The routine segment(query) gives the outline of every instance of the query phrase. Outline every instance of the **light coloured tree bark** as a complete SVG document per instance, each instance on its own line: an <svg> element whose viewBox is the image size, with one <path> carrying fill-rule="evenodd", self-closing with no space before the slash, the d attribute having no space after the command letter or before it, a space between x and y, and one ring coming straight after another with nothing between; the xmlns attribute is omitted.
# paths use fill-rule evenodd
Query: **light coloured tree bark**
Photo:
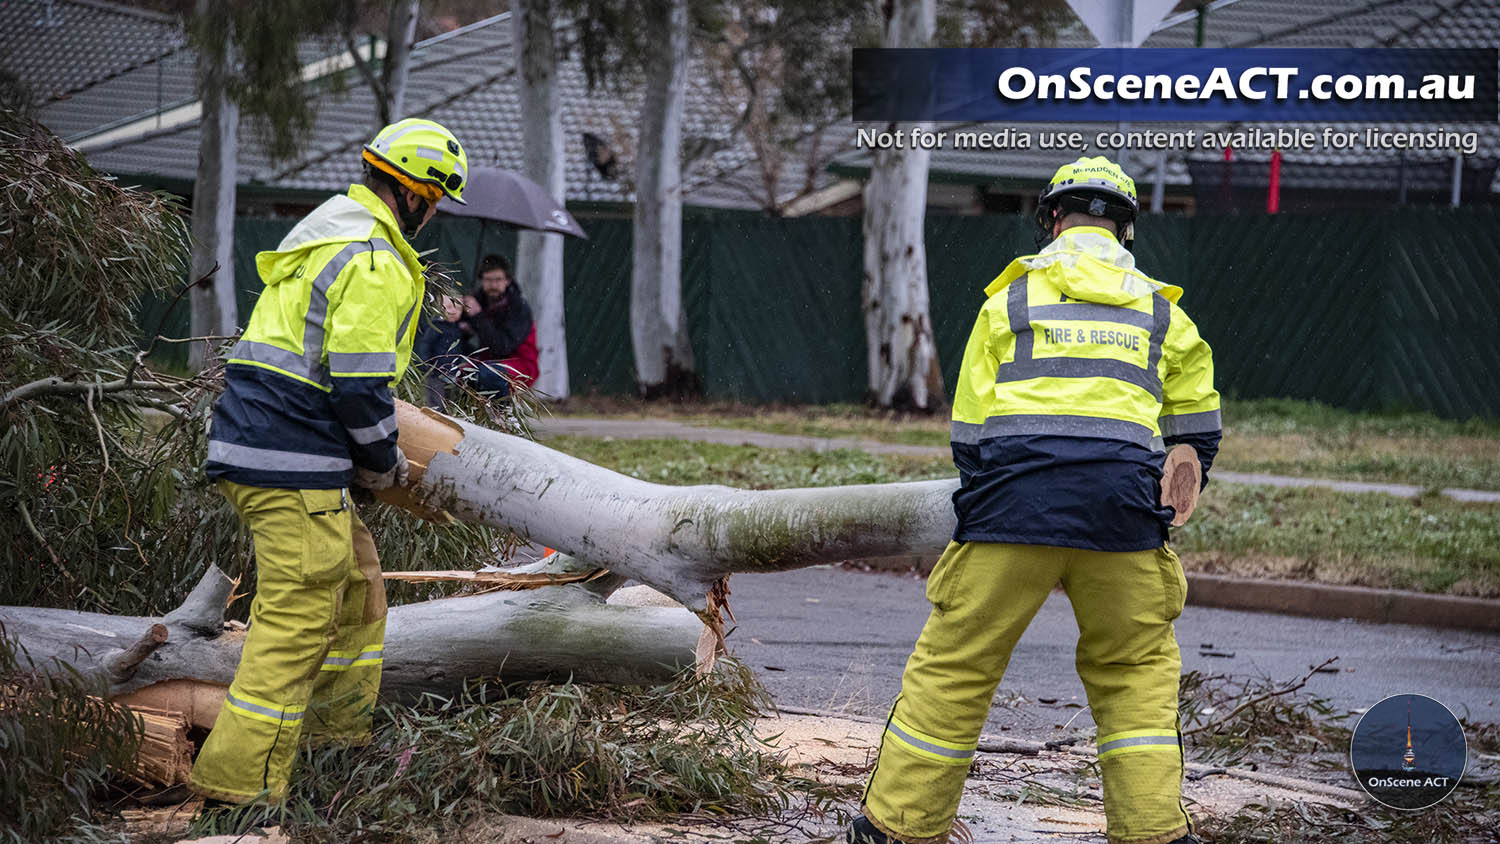
<svg viewBox="0 0 1500 844"><path fill-rule="evenodd" d="M863 303L868 347L868 369L870 394L878 406L908 405L924 409L931 407L941 386L929 312L923 228L930 152L910 144L912 128L930 130L930 124L892 124L887 129L906 132L906 147L876 150L864 199ZM935 24L934 0L893 0L885 5L883 47L929 47Z"/></svg>
<svg viewBox="0 0 1500 844"><path fill-rule="evenodd" d="M624 579L612 577L595 582L436 600L392 608L388 615L381 693L388 698L411 701L427 694L451 695L461 691L466 681L497 677L507 681L543 680L622 684L661 683L691 664L704 628L700 619L681 607L613 606L604 600ZM243 629L225 630L222 612L234 582L213 566L179 610L159 619L30 607L0 607L0 621L8 635L24 645L31 660L44 670L65 671L64 665L105 679L112 697L137 704L184 713L195 724L209 727L237 667L245 633ZM556 558L547 570L558 571L577 565L572 559Z"/></svg>
<svg viewBox="0 0 1500 844"><path fill-rule="evenodd" d="M406 117L404 101L411 56L420 9L420 0L392 0L389 12L385 60L382 69L382 91L377 93L383 95L384 124Z"/></svg>
<svg viewBox="0 0 1500 844"><path fill-rule="evenodd" d="M661 48L647 61L646 88L641 116L637 154L631 299L631 332L638 387L646 398L681 390L693 381L695 366L682 305L680 269L681 255L681 137L689 47L687 0L661 0L647 5L661 16L645 23L657 29Z"/></svg>
<svg viewBox="0 0 1500 844"><path fill-rule="evenodd" d="M566 200L564 141L560 120L557 80L557 51L552 20L556 12L552 0L517 0L512 5L513 43L517 45L517 63L523 132L523 172L560 200ZM540 373L535 387L552 399L570 396L564 311L563 265L563 235L524 231L518 235L517 271L533 306L539 356Z"/></svg>
<svg viewBox="0 0 1500 844"><path fill-rule="evenodd" d="M633 479L529 441L398 403L400 446L412 464L412 488L383 494L382 499L429 516L442 510L461 520L506 527L527 538L653 587L697 612L709 612L706 594L731 573L776 571L850 559L941 552L957 526L950 499L958 480L801 489L750 491L715 485L666 486Z"/></svg>
<svg viewBox="0 0 1500 844"><path fill-rule="evenodd" d="M232 60L231 34L225 24L221 51L199 50L196 82L202 109L199 130L199 155L192 201L191 218L192 251L190 261L190 278L199 279L218 268L210 284L193 288L190 295L190 336L232 335L237 327L233 250L234 224L236 199L238 107L225 91ZM196 371L204 368L213 359L216 343L205 341L189 345L189 366ZM197 15L228 17L221 5L222 0L197 0Z"/></svg>
<svg viewBox="0 0 1500 844"><path fill-rule="evenodd" d="M382 694L399 699L458 691L467 680L499 676L506 680L559 679L611 683L654 683L712 656L718 602L727 593L726 580L734 572L766 572L868 557L937 552L945 546L956 525L950 502L956 480L811 489L749 491L711 485L672 488L633 479L533 443L398 402L401 447L411 463L412 486L380 492L380 498L428 518L456 518L503 527L564 552L530 569L555 573L609 569L610 575L577 583L438 600L397 607L389 613ZM32 607L0 607L0 624L43 667L65 664L106 679L113 694L133 703L186 713L195 724L210 722L238 663L244 632L224 629L222 613L233 583L213 567L179 609L158 620ZM651 586L687 607L607 605L604 599L629 578Z"/></svg>

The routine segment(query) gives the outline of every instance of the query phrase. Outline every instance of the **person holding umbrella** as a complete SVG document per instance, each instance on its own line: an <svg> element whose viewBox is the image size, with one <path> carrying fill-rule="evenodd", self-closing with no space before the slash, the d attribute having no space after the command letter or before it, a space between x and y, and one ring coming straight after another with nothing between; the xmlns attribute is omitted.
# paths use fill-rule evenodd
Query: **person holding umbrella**
<svg viewBox="0 0 1500 844"><path fill-rule="evenodd" d="M509 396L514 385L529 387L539 375L538 353L535 326L531 309L514 280L510 263L502 256L490 253L480 261L478 286L464 298L462 317L457 322L462 335L461 348L476 365L473 378L476 389L502 397Z"/></svg>

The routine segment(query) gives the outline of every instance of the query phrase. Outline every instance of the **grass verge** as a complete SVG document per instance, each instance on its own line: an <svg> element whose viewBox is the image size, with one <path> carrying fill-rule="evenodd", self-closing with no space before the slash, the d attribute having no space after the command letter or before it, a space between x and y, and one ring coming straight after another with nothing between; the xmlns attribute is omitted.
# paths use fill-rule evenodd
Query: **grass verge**
<svg viewBox="0 0 1500 844"><path fill-rule="evenodd" d="M1500 422L1477 420L1458 422L1418 413L1356 413L1302 400L1246 400L1225 402L1226 437L1216 466L1221 470L1434 486L1500 490ZM697 425L735 428L809 437L848 438L947 448L949 427L946 413L925 415L874 410L861 405L777 406L760 407L724 402L668 405L646 404L625 399L571 399L555 410L560 415L600 415L641 418L660 417Z"/></svg>
<svg viewBox="0 0 1500 844"><path fill-rule="evenodd" d="M1458 503L1437 495L1408 498L1379 494L1348 494L1316 489L1290 489L1211 483L1193 520L1171 538L1190 570L1500 598L1500 505ZM754 489L875 483L955 477L948 459L877 455L849 450L821 452L663 440L618 440L570 436L549 439L547 445L642 480L674 485L716 483Z"/></svg>

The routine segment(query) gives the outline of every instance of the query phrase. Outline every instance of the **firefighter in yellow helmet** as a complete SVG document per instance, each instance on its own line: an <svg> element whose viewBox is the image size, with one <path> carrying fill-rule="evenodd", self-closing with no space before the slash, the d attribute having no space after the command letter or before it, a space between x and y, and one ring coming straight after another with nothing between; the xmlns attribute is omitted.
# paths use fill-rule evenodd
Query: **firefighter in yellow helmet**
<svg viewBox="0 0 1500 844"><path fill-rule="evenodd" d="M1173 509L1159 505L1164 447L1183 442L1196 447L1205 479L1220 440L1220 408L1209 347L1177 303L1182 291L1139 272L1129 248L1138 207L1134 183L1116 164L1097 156L1063 166L1040 195L1036 217L1042 249L1014 261L991 283L968 343L954 400L951 443L962 485L954 496L957 532L927 582L931 613L903 673L902 690L890 713L877 761L848 839L857 844L920 843L946 841L987 712L1015 644L1052 589L1060 581L1071 602L1080 631L1075 661L1096 726L1110 844L1187 844L1197 841L1181 801L1182 749L1177 717L1180 658L1172 624L1184 605L1186 585L1179 560L1165 543Z"/></svg>
<svg viewBox="0 0 1500 844"><path fill-rule="evenodd" d="M365 179L302 218L275 250L257 254L256 265L265 286L243 335L227 357L224 392L215 405L205 468L250 530L256 551L257 591L238 669L191 774L190 786L209 798L236 803L284 799L298 743L367 743L383 657L386 599L373 540L350 503L350 483L376 490L406 483L407 461L397 445L397 425L391 389L408 365L424 291L423 267L409 240L427 223L443 195L461 203L468 159L454 134L431 120L407 119L383 128L363 152Z"/></svg>

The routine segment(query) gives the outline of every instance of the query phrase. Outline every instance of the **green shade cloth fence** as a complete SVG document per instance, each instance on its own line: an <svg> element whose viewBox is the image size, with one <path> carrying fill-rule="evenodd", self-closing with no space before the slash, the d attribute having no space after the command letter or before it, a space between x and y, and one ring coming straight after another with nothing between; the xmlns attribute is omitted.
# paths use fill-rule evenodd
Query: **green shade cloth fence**
<svg viewBox="0 0 1500 844"><path fill-rule="evenodd" d="M1317 215L1148 217L1139 223L1136 252L1143 271L1185 288L1182 303L1215 350L1219 388L1232 398L1297 397L1357 410L1416 409L1454 418L1500 417L1500 208L1362 210ZM866 346L861 305L861 220L844 217L777 219L746 212L689 210L683 226L683 299L698 370L709 398L810 403L860 401L866 390ZM583 219L590 240L566 240L564 269L570 382L575 393L630 394L635 390L628 319L632 236L630 220ZM931 317L944 378L950 390L984 287L1016 255L1034 251L1031 222L1020 216L929 216L926 231ZM514 257L515 232L473 219L439 218L417 242L457 280L469 282L480 257L491 251ZM283 218L241 218L236 227L235 264L240 314L247 317L261 286L254 272L254 252L274 247L295 221ZM185 303L162 323L168 337L186 334ZM161 303L147 303L141 322L149 330L161 316ZM529 294L526 270L520 266L517 279Z"/></svg>

